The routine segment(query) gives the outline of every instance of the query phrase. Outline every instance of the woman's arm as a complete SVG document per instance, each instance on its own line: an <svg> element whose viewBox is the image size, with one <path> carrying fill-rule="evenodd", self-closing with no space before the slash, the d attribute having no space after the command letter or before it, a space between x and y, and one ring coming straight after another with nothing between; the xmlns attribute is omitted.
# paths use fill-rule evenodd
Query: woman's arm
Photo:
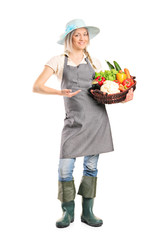
<svg viewBox="0 0 160 240"><path fill-rule="evenodd" d="M58 94L59 96L60 92L61 91L54 89L53 89L49 87L45 86L45 84L49 78L53 75L54 72L53 69L47 66L45 66L44 69L35 82L33 86L33 92L37 93L46 94Z"/></svg>
<svg viewBox="0 0 160 240"><path fill-rule="evenodd" d="M49 78L53 75L54 72L53 69L48 66L45 66L44 69L35 82L33 86L33 92L37 93L46 94L60 95L63 96L70 97L74 96L80 92L80 90L79 90L75 92L73 94L71 89L67 89L59 90L55 89L45 86L45 84Z"/></svg>

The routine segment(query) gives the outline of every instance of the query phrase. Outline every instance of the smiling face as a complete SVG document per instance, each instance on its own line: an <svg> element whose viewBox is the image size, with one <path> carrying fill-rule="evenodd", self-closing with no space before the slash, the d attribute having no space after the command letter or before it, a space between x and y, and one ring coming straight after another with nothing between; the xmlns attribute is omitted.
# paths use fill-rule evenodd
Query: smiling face
<svg viewBox="0 0 160 240"><path fill-rule="evenodd" d="M86 28L78 28L80 29L76 29L73 34L72 39L72 44L73 48L75 48L77 50L84 50L88 44L89 42L89 36L88 32Z"/></svg>

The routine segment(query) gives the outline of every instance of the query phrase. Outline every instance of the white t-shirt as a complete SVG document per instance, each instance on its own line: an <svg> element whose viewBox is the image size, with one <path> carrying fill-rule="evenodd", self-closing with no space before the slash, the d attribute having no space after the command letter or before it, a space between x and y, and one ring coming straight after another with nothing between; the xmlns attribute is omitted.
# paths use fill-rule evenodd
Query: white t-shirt
<svg viewBox="0 0 160 240"><path fill-rule="evenodd" d="M57 77L60 82L62 79L62 77L64 65L65 54L63 54L52 57L45 65L46 66L48 66L52 68L53 70L53 72ZM96 67L95 71L98 72L99 72L103 69L102 68L101 64L99 60L95 58L92 58L92 61L95 67ZM67 65L73 66L77 66L69 57L68 55L68 60ZM80 64L87 64L87 62L85 60L86 55L84 53L84 56Z"/></svg>

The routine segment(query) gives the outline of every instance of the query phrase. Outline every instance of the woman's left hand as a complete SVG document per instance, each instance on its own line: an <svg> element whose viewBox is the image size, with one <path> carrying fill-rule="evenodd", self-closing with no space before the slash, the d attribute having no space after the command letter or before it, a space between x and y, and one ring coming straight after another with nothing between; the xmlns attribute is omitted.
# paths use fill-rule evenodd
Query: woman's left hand
<svg viewBox="0 0 160 240"><path fill-rule="evenodd" d="M122 100L122 103L125 103L133 99L133 88L131 88L128 92L126 96L126 98L123 102Z"/></svg>

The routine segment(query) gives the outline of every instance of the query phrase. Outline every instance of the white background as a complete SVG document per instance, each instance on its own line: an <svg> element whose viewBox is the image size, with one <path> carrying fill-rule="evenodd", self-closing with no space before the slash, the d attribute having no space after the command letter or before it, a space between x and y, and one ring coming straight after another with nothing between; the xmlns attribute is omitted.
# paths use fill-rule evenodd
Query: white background
<svg viewBox="0 0 160 240"><path fill-rule="evenodd" d="M159 92L160 87L159 70L160 41L159 32L159 9L158 0L146 1L142 0L136 1L123 0L107 1L99 0L94 2L90 1L60 0L56 1L50 0L41 1L35 0L22 1L18 0L7 0L0 3L0 21L1 25L0 52L0 114L0 137L1 141L0 148L0 236L2 240L10 239L51 240L58 234L58 239L74 239L78 237L82 239L103 239L114 240L121 239L125 240L160 239L160 187L159 120ZM32 92L32 87L36 79L43 69L44 64L53 56L63 53L63 47L56 43L66 23L75 18L83 18L87 25L99 26L101 33L92 41L89 49L91 54L99 58L104 68L108 69L105 60L112 62L116 60L122 68L127 67L133 75L137 76L137 87L133 101L123 104L107 105L107 109L111 125L115 152L100 155L98 177L97 196L95 200L94 211L97 216L102 218L104 222L103 226L99 228L92 228L80 222L81 206L81 198L78 194L76 198L75 222L68 228L64 229L56 229L55 224L56 220L61 217L60 203L57 199L58 181L58 167L60 140L64 116L63 97L37 94ZM74 175L77 190L81 179L83 158L77 158ZM60 84L55 77L51 77L47 83L50 87L60 88Z"/></svg>

